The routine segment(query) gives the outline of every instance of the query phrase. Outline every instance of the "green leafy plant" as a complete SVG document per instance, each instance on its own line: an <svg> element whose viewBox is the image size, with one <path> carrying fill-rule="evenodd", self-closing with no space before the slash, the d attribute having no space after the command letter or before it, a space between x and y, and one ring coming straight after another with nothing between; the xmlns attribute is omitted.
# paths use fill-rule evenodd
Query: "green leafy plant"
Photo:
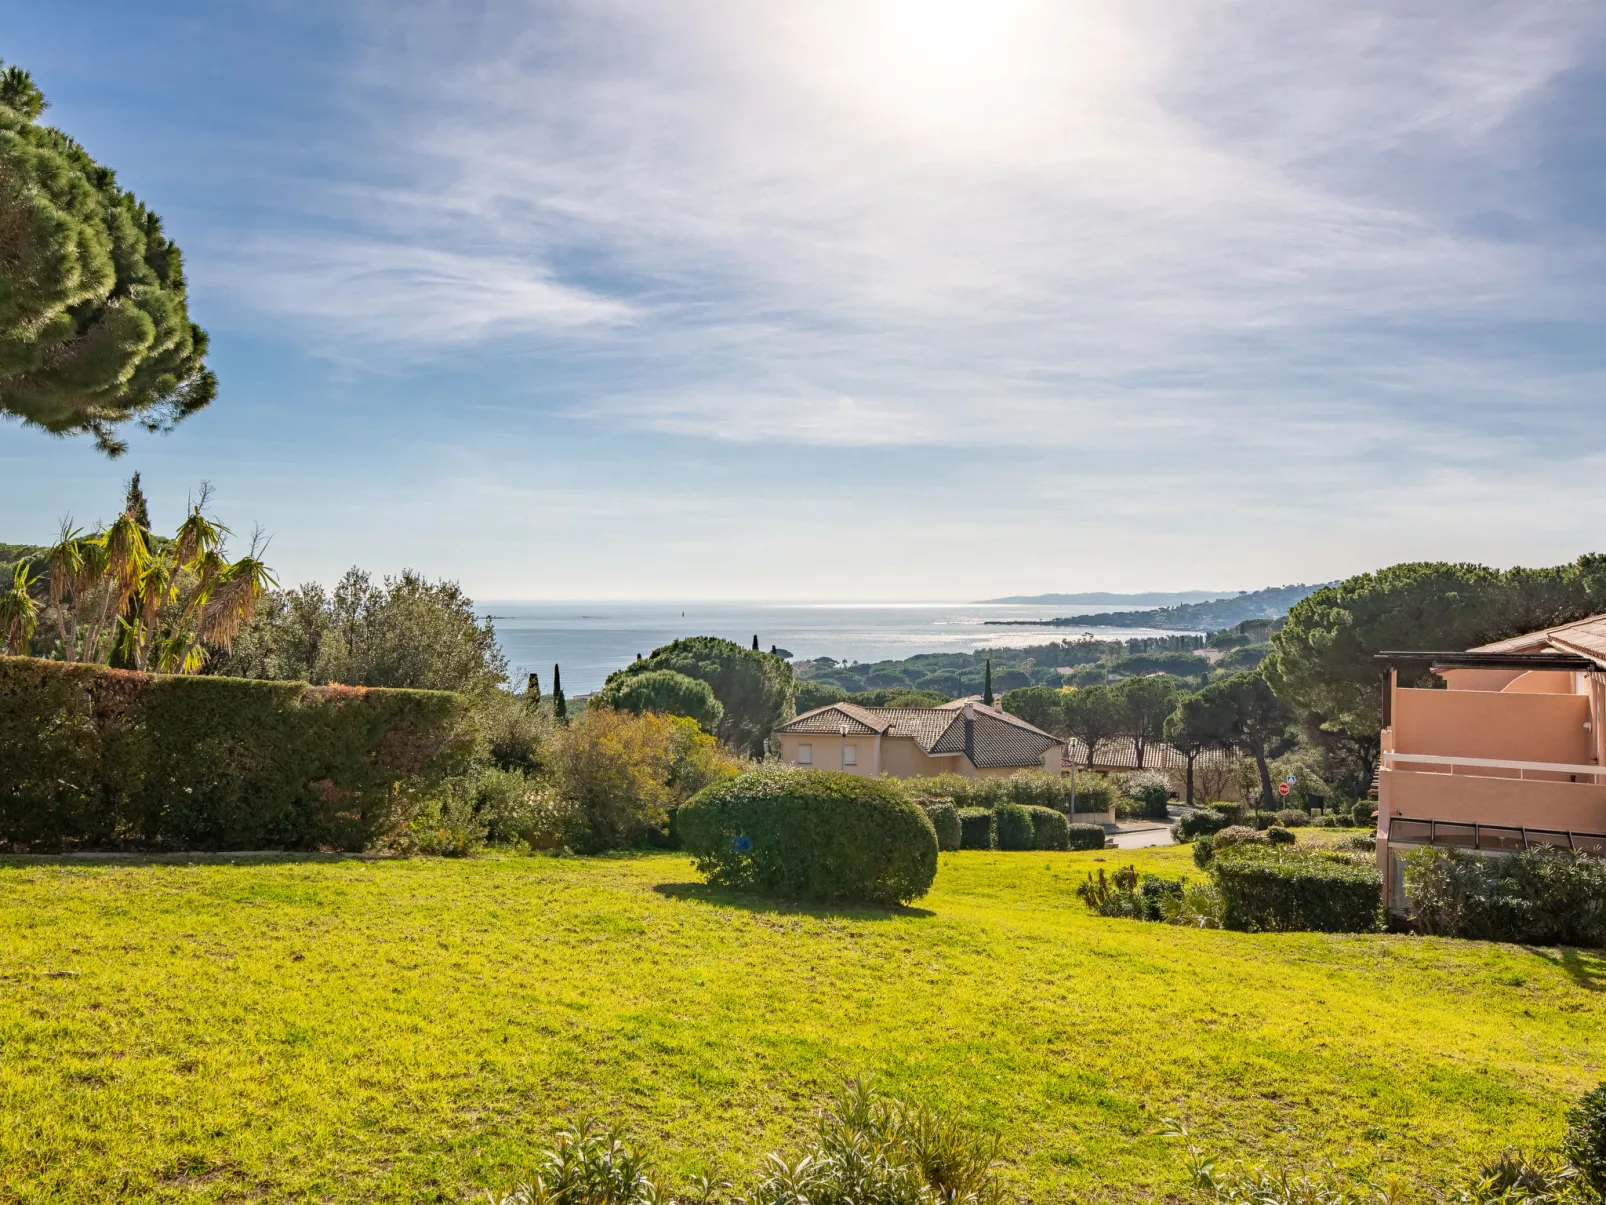
<svg viewBox="0 0 1606 1205"><path fill-rule="evenodd" d="M961 849L997 849L996 812L992 807L963 807L957 810L962 830Z"/></svg>
<svg viewBox="0 0 1606 1205"><path fill-rule="evenodd" d="M888 905L906 903L926 893L935 877L938 847L932 821L891 782L834 772L765 768L707 787L679 810L678 826L684 845L711 883L791 899Z"/></svg>
<svg viewBox="0 0 1606 1205"><path fill-rule="evenodd" d="M1306 812L1296 809L1285 809L1277 812L1277 823L1285 828L1305 827L1310 824L1310 817Z"/></svg>
<svg viewBox="0 0 1606 1205"><path fill-rule="evenodd" d="M923 809L930 820L936 833L940 851L952 851L962 848L963 829L958 809L950 802L938 799L922 804Z"/></svg>
<svg viewBox="0 0 1606 1205"><path fill-rule="evenodd" d="M95 848L177 849L372 848L405 822L411 798L467 768L477 745L469 704L460 696L442 692L370 690L196 676L156 676L78 663L0 657L0 844L13 850Z"/></svg>
<svg viewBox="0 0 1606 1205"><path fill-rule="evenodd" d="M1429 847L1404 854L1404 883L1415 928L1424 933L1492 940L1598 948L1606 944L1606 859L1560 849L1534 848L1495 858L1443 847Z"/></svg>
<svg viewBox="0 0 1606 1205"><path fill-rule="evenodd" d="M1606 1082L1584 1095L1567 1115L1568 1127L1562 1145L1563 1153L1599 1197L1606 1198Z"/></svg>
<svg viewBox="0 0 1606 1205"><path fill-rule="evenodd" d="M1069 822L1065 814L1051 808L1039 806L1026 807L1033 831L1032 849L1044 851L1063 851L1069 849Z"/></svg>
<svg viewBox="0 0 1606 1205"><path fill-rule="evenodd" d="M1272 826L1266 830L1265 835L1268 842L1272 845L1291 846L1296 844L1297 839L1295 834L1289 829L1277 826Z"/></svg>
<svg viewBox="0 0 1606 1205"><path fill-rule="evenodd" d="M1375 866L1358 864L1347 856L1314 850L1275 849L1243 843L1223 851L1219 834L1210 869L1222 899L1225 928L1255 931L1371 932L1381 927L1381 878Z"/></svg>
<svg viewBox="0 0 1606 1205"><path fill-rule="evenodd" d="M1035 836L1032 815L1020 804L1004 803L997 810L996 828L998 848L1002 850L1018 851L1033 849Z"/></svg>
<svg viewBox="0 0 1606 1205"><path fill-rule="evenodd" d="M1103 827L1097 824L1078 824L1067 825L1067 849L1076 851L1095 850L1106 848L1107 836Z"/></svg>
<svg viewBox="0 0 1606 1205"><path fill-rule="evenodd" d="M1206 833L1196 838L1193 844L1192 858L1196 866L1202 869L1207 867L1213 859L1215 835Z"/></svg>
<svg viewBox="0 0 1606 1205"><path fill-rule="evenodd" d="M1198 808L1184 813L1171 827L1173 839L1179 842L1187 842L1200 836L1216 833L1229 826L1230 820L1223 812L1210 808Z"/></svg>

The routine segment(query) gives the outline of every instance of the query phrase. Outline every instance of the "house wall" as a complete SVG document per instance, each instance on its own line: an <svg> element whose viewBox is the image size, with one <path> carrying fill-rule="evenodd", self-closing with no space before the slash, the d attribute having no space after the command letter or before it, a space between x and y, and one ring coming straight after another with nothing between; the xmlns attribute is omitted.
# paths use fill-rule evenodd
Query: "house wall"
<svg viewBox="0 0 1606 1205"><path fill-rule="evenodd" d="M1499 693L1467 690L1398 689L1394 692L1392 733L1395 750L1401 757L1413 752L1438 755L1525 761L1581 763L1592 761L1592 731L1584 726L1590 719L1590 698L1581 694Z"/></svg>
<svg viewBox="0 0 1606 1205"><path fill-rule="evenodd" d="M1468 690L1498 692L1524 673L1520 670L1452 668L1434 671L1444 679L1448 690Z"/></svg>
<svg viewBox="0 0 1606 1205"><path fill-rule="evenodd" d="M850 735L845 739L835 734L780 734L781 762L792 765L799 764L799 746L809 743L813 748L812 769L837 770L873 777L883 773L895 778L928 777L951 773L984 778L1009 777L1024 767L997 767L976 769L964 755L930 756L910 736ZM845 766L841 762L843 744L857 747L858 764ZM1049 755L1054 756L1054 771L1058 771L1057 746L1043 760L1043 768L1049 768ZM874 753L879 742L879 765Z"/></svg>

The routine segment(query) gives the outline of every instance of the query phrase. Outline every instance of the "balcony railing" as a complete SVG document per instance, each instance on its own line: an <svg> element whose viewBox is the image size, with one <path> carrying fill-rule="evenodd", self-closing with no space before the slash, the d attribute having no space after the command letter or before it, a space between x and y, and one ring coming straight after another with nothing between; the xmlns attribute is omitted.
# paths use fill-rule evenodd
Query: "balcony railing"
<svg viewBox="0 0 1606 1205"><path fill-rule="evenodd" d="M1563 763L1537 762L1400 752L1384 750L1381 757L1382 768L1389 770L1400 769L1402 764L1448 767L1442 771L1424 770L1418 772L1451 774L1464 773L1458 767L1468 767L1473 777L1510 777L1509 771L1516 771L1517 780L1525 780L1530 773L1559 774L1567 775L1574 781L1586 780L1598 784L1606 779L1606 767L1593 763ZM1480 769L1507 771L1503 774L1479 775L1475 772Z"/></svg>
<svg viewBox="0 0 1606 1205"><path fill-rule="evenodd" d="M1606 834L1425 819L1398 816L1389 818L1386 839L1391 846L1406 844L1439 846L1489 852L1510 852L1537 847L1565 849L1606 857Z"/></svg>

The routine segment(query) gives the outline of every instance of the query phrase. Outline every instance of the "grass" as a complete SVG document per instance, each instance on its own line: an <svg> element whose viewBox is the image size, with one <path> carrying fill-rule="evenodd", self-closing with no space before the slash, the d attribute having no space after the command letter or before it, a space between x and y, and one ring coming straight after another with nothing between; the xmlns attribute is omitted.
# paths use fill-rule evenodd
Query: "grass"
<svg viewBox="0 0 1606 1205"><path fill-rule="evenodd" d="M1098 864L1195 875L1186 848L1073 854L944 854L935 889L916 910L862 912L768 906L704 888L681 856L84 864L17 860L0 867L0 1201L451 1201L512 1182L561 1121L580 1112L626 1123L664 1170L751 1179L763 1153L795 1141L821 1097L856 1073L1004 1137L1010 1192L1033 1201L1154 1199L1187 1192L1179 1152L1158 1133L1161 1117L1186 1118L1201 1146L1229 1157L1336 1163L1426 1187L1451 1181L1501 1145L1554 1143L1565 1108L1606 1069L1606 959L1590 954L1387 936L1243 935L1094 918L1073 898L1074 883Z"/></svg>

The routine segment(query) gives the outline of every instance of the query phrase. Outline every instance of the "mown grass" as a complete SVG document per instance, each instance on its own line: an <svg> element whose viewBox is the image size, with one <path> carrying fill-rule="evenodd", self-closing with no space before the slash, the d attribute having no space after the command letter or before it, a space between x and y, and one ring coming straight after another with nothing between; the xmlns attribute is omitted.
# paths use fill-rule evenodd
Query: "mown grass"
<svg viewBox="0 0 1606 1205"><path fill-rule="evenodd" d="M1365 1168L1422 1187L1451 1181L1498 1146L1554 1142L1566 1107L1606 1069L1606 961L1596 955L1386 936L1242 935L1093 918L1074 897L1074 883L1098 864L1194 874L1186 848L1093 854L944 854L935 890L915 909L889 913L791 908L747 901L701 887L682 856L100 865L16 861L0 869L0 1201L449 1201L513 1181L561 1120L580 1112L627 1123L665 1170L750 1179L763 1153L795 1141L820 1097L857 1073L1003 1136L1011 1193L1033 1201L1146 1199L1187 1192L1177 1151L1158 1132L1161 1117L1186 1118L1203 1146L1226 1155Z"/></svg>

